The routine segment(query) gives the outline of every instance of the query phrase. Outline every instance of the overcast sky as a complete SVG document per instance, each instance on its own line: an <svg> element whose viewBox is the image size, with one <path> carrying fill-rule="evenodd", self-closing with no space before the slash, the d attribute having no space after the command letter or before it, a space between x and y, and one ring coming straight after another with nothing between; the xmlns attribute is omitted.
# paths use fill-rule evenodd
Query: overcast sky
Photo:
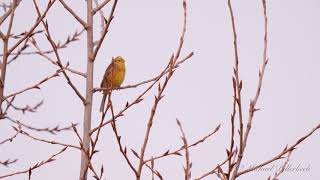
<svg viewBox="0 0 320 180"><path fill-rule="evenodd" d="M159 104L146 153L147 158L164 152L169 149L174 150L182 145L181 136L175 120L177 117L182 123L189 142L195 142L213 130L217 125L221 124L220 131L212 138L190 150L190 156L192 163L192 177L196 178L208 171L214 166L225 159L230 136L230 114L232 110L232 78L234 58L233 49L233 38L230 17L226 0L187 0L188 14L185 42L181 55L185 56L194 50L195 55L177 70L164 93L165 97ZM257 105L261 110L256 113L241 169L245 168L268 159L280 152L288 144L292 144L318 124L320 116L319 106L320 98L319 68L320 30L320 2L316 0L267 0L269 22L268 65L266 69L261 95ZM95 63L94 86L99 86L105 69L113 56L121 55L126 59L127 73L124 86L156 76L164 67L178 45L183 17L182 0L164 0L160 1L140 0L119 0L114 19ZM22 106L44 100L44 104L37 112L24 114L10 110L9 115L15 119L37 127L69 126L71 122L80 124L77 129L82 133L83 105L62 76L41 85L41 90L33 90L16 97L16 104ZM244 115L247 120L249 100L254 97L263 50L263 15L261 0L238 1L234 0L233 5L238 37L240 77L243 81L243 95ZM20 170L28 169L30 165L46 159L52 154L59 151L61 147L32 141L21 135L12 142L0 146L0 161L17 158L20 160L8 168L0 165L0 175ZM40 56L22 56L8 67L5 93L8 94L29 86L56 71L56 67ZM122 143L128 147L140 152L156 88L148 94L143 102L130 110L117 122ZM113 133L109 126L104 128L98 146L99 151L94 159L97 170L103 163L106 179L133 179L134 175L119 152ZM293 167L311 167L308 172L285 172L281 179L319 179L320 159L319 133L315 133L311 138L304 142L293 152L289 164ZM79 175L80 153L70 148L54 162L33 171L32 179L77 179ZM49 27L55 41L64 40L82 26L56 1L47 18ZM69 62L71 67L86 72L86 37L83 33L80 41L70 44L67 48L60 51L63 62ZM166 179L184 179L183 171L184 159L180 157L168 157L155 162L155 166ZM34 22L36 15L31 1L23 1L16 11L16 19L13 25L13 33L20 33ZM119 111L127 101L131 101L147 87L143 86L138 88L116 91L113 96L115 111ZM77 145L77 137L70 131L54 136L43 133L30 132L36 136ZM85 1L66 1L84 20L86 11ZM93 111L93 128L99 123L99 109L101 94L95 92ZM8 121L2 120L0 124L1 140L15 133ZM273 170L265 172L257 172L246 175L238 179L265 179L276 172ZM85 93L85 80L78 76L70 74L74 83ZM45 51L50 47L42 34L36 36L38 43ZM100 20L97 16L95 23L95 39L99 38ZM150 179L149 171L144 167L142 179ZM7 179L14 180L26 179L27 175L20 175ZM130 153L131 160L137 165L139 161ZM272 165L280 166L284 161L277 161ZM42 12L45 6L45 1L40 2ZM110 5L104 9L106 15L110 10ZM218 179L213 175L206 179ZM1 40L0 49L4 48ZM3 32L6 25L0 28Z"/></svg>

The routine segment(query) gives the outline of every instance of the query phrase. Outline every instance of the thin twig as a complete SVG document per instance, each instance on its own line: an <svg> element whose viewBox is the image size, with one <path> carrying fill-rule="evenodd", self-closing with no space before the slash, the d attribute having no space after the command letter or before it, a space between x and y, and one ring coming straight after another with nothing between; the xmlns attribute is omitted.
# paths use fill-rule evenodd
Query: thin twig
<svg viewBox="0 0 320 180"><path fill-rule="evenodd" d="M100 4L100 5L93 9L93 13L94 15L104 7L106 6L104 5L106 5L112 0L103 0L105 1Z"/></svg>
<svg viewBox="0 0 320 180"><path fill-rule="evenodd" d="M237 94L235 78L233 78L233 110L230 117L231 126L231 130L230 145L229 149L225 150L227 151L227 156L229 157L232 151L233 153L234 151L234 140L235 124L234 125L235 121L237 100ZM229 178L234 165L234 162L232 161L232 157L230 157L228 163L228 170L227 175ZM235 156L238 154L234 153Z"/></svg>
<svg viewBox="0 0 320 180"><path fill-rule="evenodd" d="M60 67L58 62L53 60L54 59L52 59L47 55L45 55L47 54L43 52L37 44L34 38L31 38L31 44L38 50L37 53L38 54L46 59L53 64L59 67ZM77 75L79 75L85 78L86 76L86 74L70 68L68 67L66 68L64 68L68 71ZM57 45L57 49L59 49L59 45ZM53 52L54 52L54 50L50 50Z"/></svg>
<svg viewBox="0 0 320 180"><path fill-rule="evenodd" d="M192 163L190 161L189 148L185 148L185 156L186 164L184 168L185 178L185 180L190 180L191 178L191 171ZM182 137L181 137L184 144L183 146L186 147L188 147L188 142L184 131L183 130L181 122L177 119L176 118L177 124L178 125L182 135Z"/></svg>
<svg viewBox="0 0 320 180"><path fill-rule="evenodd" d="M181 156L181 155L180 151L184 150L188 148L189 149L193 147L198 145L199 144L204 142L218 131L220 127L220 123L213 131L199 140L187 146L183 146L178 149L177 149L173 151L168 150L164 153L160 155L156 156L153 157L144 161L144 163L145 163L149 162L153 160L157 160L168 156L175 155Z"/></svg>
<svg viewBox="0 0 320 180"><path fill-rule="evenodd" d="M72 82L70 78L66 72L63 67L62 62L60 58L60 56L58 52L56 43L53 41L50 34L48 22L46 22L42 21L42 22L47 34L46 35L47 38L54 52L57 59L57 63L59 66L64 76L67 81L67 82L72 89L78 97L79 97L83 104L87 103L86 102L86 99L83 97L77 88ZM37 5L35 1L34 2L34 3L37 8ZM38 14L40 13L39 11Z"/></svg>
<svg viewBox="0 0 320 180"><path fill-rule="evenodd" d="M250 101L249 114L248 122L247 123L247 127L245 131L244 137L241 137L240 146L238 157L237 161L236 162L234 171L233 171L231 176L231 180L235 179L241 163L242 159L246 146L250 131L251 130L252 122L255 111L260 110L255 107L259 97L262 85L262 83L266 66L268 62L267 54L267 50L268 46L267 47L268 41L268 20L266 12L266 1L262 0L263 9L264 21L264 45L262 63L261 69L259 71L259 78L255 96L253 100ZM232 12L231 8L231 4L229 2L230 6L230 12ZM240 114L240 110L239 108L239 112Z"/></svg>
<svg viewBox="0 0 320 180"><path fill-rule="evenodd" d="M6 167L10 167L8 166L15 163L19 160L17 159L12 159L14 160L8 159L4 161L0 161L0 164Z"/></svg>
<svg viewBox="0 0 320 180"><path fill-rule="evenodd" d="M127 163L131 169L135 174L137 177L137 171L134 167L127 154L127 150L126 146L124 149L121 143L121 137L118 132L117 128L114 114L113 105L111 99L111 94L110 92L108 98L110 99L108 100L110 104L110 108L112 116L112 120L113 120L111 124L112 126L113 131L117 141L119 148L120 151L122 155L125 159Z"/></svg>
<svg viewBox="0 0 320 180"><path fill-rule="evenodd" d="M50 0L48 3L48 4L43 14L37 18L37 20L27 33L12 46L14 47L12 47L8 50L8 54L11 54L15 49L16 48L25 40L30 37L30 36L36 28L37 28L40 23L46 16L49 10L52 6L56 0Z"/></svg>
<svg viewBox="0 0 320 180"><path fill-rule="evenodd" d="M12 93L4 97L3 100L5 100L9 98L23 93L32 89L40 89L40 87L39 86L51 79L60 75L58 74L62 72L62 70L60 69L58 70L50 76L46 77L33 85L30 86L17 92Z"/></svg>
<svg viewBox="0 0 320 180"><path fill-rule="evenodd" d="M38 138L34 136L31 135L25 131L21 129L18 129L14 127L15 130L21 134L26 136L27 137L28 137L36 141L42 142L50 144L63 146L65 147L69 147L81 150L81 148L77 146L69 144L59 142L55 141L49 140Z"/></svg>
<svg viewBox="0 0 320 180"><path fill-rule="evenodd" d="M29 173L29 177L31 173L31 171L32 171L36 169L41 167L42 166L50 163L51 162L56 160L55 158L62 153L67 149L67 147L63 147L65 148L61 149L58 153L54 154L47 159L47 160L39 162L32 166L26 170L24 170L12 173L5 175L0 176L0 179L21 174Z"/></svg>
<svg viewBox="0 0 320 180"><path fill-rule="evenodd" d="M234 61L233 84L235 81L236 89L236 100L238 109L239 123L239 142L240 150L238 156L238 160L236 164L235 165L235 171L237 170L239 165L239 161L242 157L243 143L243 117L242 112L243 114L242 107L241 93L242 87L242 82L239 77L239 59L238 55L237 36L235 24L235 20L231 3L231 0L228 0L229 13L230 13L232 25L233 36L234 42L233 41L234 47ZM233 180L235 179L230 178Z"/></svg>
<svg viewBox="0 0 320 180"><path fill-rule="evenodd" d="M86 22L81 19L68 5L63 1L65 0L59 0L60 2L69 13L84 27L82 28L85 28L86 30L87 26Z"/></svg>
<svg viewBox="0 0 320 180"><path fill-rule="evenodd" d="M14 123L22 127L24 127L30 130L41 132L45 132L49 133L53 135L57 135L55 134L65 131L70 131L72 128L72 126L61 127L58 125L52 128L48 127L42 128L35 127L30 125L28 125L17 120L12 119L14 118L8 117L4 117L7 119L13 123ZM74 126L75 126L79 124L74 124Z"/></svg>
<svg viewBox="0 0 320 180"><path fill-rule="evenodd" d="M163 180L163 178L160 172L159 171L154 169L154 162L155 161L151 160L151 165L150 165L147 163L145 163L145 164L152 173L153 174L157 175L159 179ZM140 157L137 152L132 149L131 150L136 158L140 159ZM153 164L153 168L152 166Z"/></svg>
<svg viewBox="0 0 320 180"><path fill-rule="evenodd" d="M152 129L153 121L158 105L160 101L163 97L163 93L170 79L174 73L173 69L176 65L177 62L180 55L181 50L183 46L185 31L186 33L186 27L187 11L186 2L187 1L183 0L183 27L180 39L180 42L175 54L172 55L168 64L169 68L169 72L166 77L165 80L161 86L159 83L158 89L158 93L156 97L155 98L153 106L151 110L147 125L147 128L145 133L143 145L142 145L140 153L140 158L136 179L140 180L141 176L142 169L145 162L144 160L144 156L146 149L151 129Z"/></svg>
<svg viewBox="0 0 320 180"><path fill-rule="evenodd" d="M42 100L36 104L32 106L28 105L25 105L25 107L19 107L13 104L13 102L11 101L6 100L7 104L8 102L7 108L5 112L7 112L7 110L10 106L11 107L15 110L17 111L21 111L24 115L26 112L30 112L32 113L36 112L39 107L42 106L44 101ZM11 99L12 101L15 97L14 95L13 98Z"/></svg>
<svg viewBox="0 0 320 180"><path fill-rule="evenodd" d="M271 179L271 177L269 177L269 179L273 180L278 180L278 178L282 173L283 175L283 173L285 169L285 168L289 162L292 152L291 150L290 152L288 152L287 158L280 170L281 171L276 172L273 178Z"/></svg>
<svg viewBox="0 0 320 180"><path fill-rule="evenodd" d="M227 163L232 157L235 152L231 152L227 158L222 162L218 164L214 167L213 168L213 169L197 178L195 178L195 180L199 180L204 178L212 174L216 174L218 173L218 169L220 169L220 167Z"/></svg>
<svg viewBox="0 0 320 180"><path fill-rule="evenodd" d="M7 138L4 140L0 142L0 145L5 144L7 142L12 142L14 138L16 138L19 133L18 131L15 131L15 134L8 138ZM19 128L20 130L20 125Z"/></svg>
<svg viewBox="0 0 320 180"><path fill-rule="evenodd" d="M57 49L63 49L65 48L71 43L79 40L79 37L85 30L86 29L82 29L79 33L77 29L72 35L67 37L67 39L63 41L63 43L58 42L57 47ZM17 52L13 52L9 55L11 56L14 55L14 56L21 55L30 55L39 54L39 51L21 52L20 52L21 50ZM54 52L53 50L47 50L45 51L41 51L41 53L46 54L50 54ZM22 33L15 38L17 38L21 36L26 34L26 32L25 32L23 33ZM41 33L44 31L39 31L36 33ZM10 64L12 60L11 60L7 62ZM0 56L3 56L3 54L0 54Z"/></svg>
<svg viewBox="0 0 320 180"><path fill-rule="evenodd" d="M7 16L8 18L11 13L14 7L11 5L10 4L10 9L5 12L5 14L3 14L0 18L0 26L1 26L3 22L7 19ZM22 0L18 0L16 4L17 7L21 1Z"/></svg>
<svg viewBox="0 0 320 180"><path fill-rule="evenodd" d="M244 174L255 170L271 163L277 160L282 159L284 155L296 149L298 145L308 138L316 131L319 129L320 129L320 124L319 124L308 133L304 136L299 139L292 145L288 147L288 145L277 155L273 157L268 160L261 163L252 168L243 170L237 173L236 177L238 177Z"/></svg>
<svg viewBox="0 0 320 180"><path fill-rule="evenodd" d="M102 9L99 9L100 18L101 24L101 35L103 35L103 32L105 24L105 17L103 12ZM99 7L99 3L98 0L94 0L95 4L96 4L96 8ZM95 14L94 12L93 14Z"/></svg>
<svg viewBox="0 0 320 180"><path fill-rule="evenodd" d="M98 41L98 42L91 58L91 60L93 60L94 61L104 40L107 33L109 29L109 27L114 17L114 13L117 5L118 0L114 0L114 1L111 11L107 20L105 21L107 21L102 33L100 34L102 34L99 40Z"/></svg>

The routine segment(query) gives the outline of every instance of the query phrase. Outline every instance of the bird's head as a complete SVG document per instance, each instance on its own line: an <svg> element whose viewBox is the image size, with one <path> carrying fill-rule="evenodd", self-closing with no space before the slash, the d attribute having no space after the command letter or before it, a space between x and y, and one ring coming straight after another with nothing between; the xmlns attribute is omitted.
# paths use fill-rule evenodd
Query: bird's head
<svg viewBox="0 0 320 180"><path fill-rule="evenodd" d="M114 60L114 63L119 64L124 64L125 62L124 58L120 56L116 56L118 57L114 58L113 62Z"/></svg>
<svg viewBox="0 0 320 180"><path fill-rule="evenodd" d="M113 58L113 62L116 68L121 69L125 69L125 61L123 57L119 56L115 57L117 58Z"/></svg>

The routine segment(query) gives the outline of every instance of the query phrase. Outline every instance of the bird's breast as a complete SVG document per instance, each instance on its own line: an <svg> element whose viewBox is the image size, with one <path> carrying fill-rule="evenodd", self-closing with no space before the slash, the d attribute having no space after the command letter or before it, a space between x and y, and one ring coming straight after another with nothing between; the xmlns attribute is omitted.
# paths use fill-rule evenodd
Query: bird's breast
<svg viewBox="0 0 320 180"><path fill-rule="evenodd" d="M119 87L122 83L124 81L125 75L125 69L119 69L115 71L113 82L112 81L113 87Z"/></svg>

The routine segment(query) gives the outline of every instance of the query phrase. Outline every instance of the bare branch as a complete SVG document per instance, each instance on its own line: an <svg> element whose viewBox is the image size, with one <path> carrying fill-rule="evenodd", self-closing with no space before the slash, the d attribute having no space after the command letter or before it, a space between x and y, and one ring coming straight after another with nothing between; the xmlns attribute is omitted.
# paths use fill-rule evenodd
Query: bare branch
<svg viewBox="0 0 320 180"><path fill-rule="evenodd" d="M31 173L31 171L32 171L36 169L41 167L42 166L50 163L51 162L56 160L55 158L62 153L68 148L66 147L65 147L58 152L59 153L54 154L47 159L47 160L39 162L32 166L26 170L24 170L20 171L5 175L0 176L0 179L21 174L29 173L29 177Z"/></svg>
<svg viewBox="0 0 320 180"><path fill-rule="evenodd" d="M81 19L68 5L63 1L65 0L59 0L60 2L69 13L84 27L82 28L85 28L86 30L87 26L86 22Z"/></svg>
<svg viewBox="0 0 320 180"><path fill-rule="evenodd" d="M38 54L46 59L53 64L59 67L60 67L58 62L53 60L54 59L52 59L47 55L45 55L47 54L43 52L37 44L34 38L31 38L31 42L34 47L38 50L37 53ZM77 75L79 75L85 78L86 76L86 74L70 68L68 67L64 68L68 71ZM59 46L58 44L57 49L59 49L58 46ZM54 52L54 50L51 51Z"/></svg>
<svg viewBox="0 0 320 180"><path fill-rule="evenodd" d="M32 112L32 113L36 112L39 107L42 106L44 101L42 100L36 104L32 106L28 105L25 105L25 107L19 107L13 104L12 100L16 97L14 95L13 97L10 101L6 100L7 104L8 102L7 108L5 112L6 112L9 107L11 107L15 110L20 111L24 114L27 112Z"/></svg>
<svg viewBox="0 0 320 180"><path fill-rule="evenodd" d="M319 124L308 133L304 136L299 139L292 145L288 147L288 145L277 155L268 160L261 163L252 168L243 170L237 173L236 177L238 177L244 174L255 170L266 165L270 164L270 163L278 160L283 158L284 155L290 152L295 150L300 143L301 143L308 138L316 131L319 129L320 129L320 124Z"/></svg>
<svg viewBox="0 0 320 180"><path fill-rule="evenodd" d="M242 158L243 140L243 117L242 112L243 114L242 107L241 94L242 86L242 82L239 77L239 59L238 55L237 36L235 24L235 20L231 3L231 0L228 0L229 13L230 13L232 25L233 34L234 42L234 68L233 83L235 83L236 91L236 100L238 109L239 123L239 138L240 152L238 156L238 160ZM236 170L239 164L237 162L236 166ZM235 179L230 178L233 180Z"/></svg>
<svg viewBox="0 0 320 180"><path fill-rule="evenodd" d="M10 6L10 9L9 10L4 13L6 14L3 14L0 18L0 26L1 26L3 22L4 22L11 13L14 8L11 4ZM21 1L22 0L17 0L16 2L16 6L18 6Z"/></svg>
<svg viewBox="0 0 320 180"><path fill-rule="evenodd" d="M190 180L191 178L191 171L192 163L190 161L189 153L189 149L187 148L185 148L185 156L186 164L184 168L185 178L185 180ZM176 118L177 124L178 125L182 135L182 137L181 137L184 144L183 146L186 147L188 147L188 142L186 138L185 133L183 130L181 122L177 119Z"/></svg>
<svg viewBox="0 0 320 180"><path fill-rule="evenodd" d="M272 179L272 180L278 180L278 177L284 172L285 168L287 165L290 159L292 152L291 150L290 152L288 152L287 158L280 170L281 171L276 172L273 178ZM269 178L270 180L271 178L270 176Z"/></svg>
<svg viewBox="0 0 320 180"><path fill-rule="evenodd" d="M266 1L262 0L263 9L264 21L264 46L263 53L262 66L260 70L259 71L259 78L255 96L253 100L251 100L249 110L249 116L247 124L247 126L244 137L241 136L240 147L240 148L237 161L235 165L235 168L231 176L231 180L235 179L241 163L242 158L244 153L251 128L254 112L259 110L255 107L259 97L262 85L262 83L266 66L268 61L267 57L268 31L268 20L266 12ZM229 1L230 12L232 12L230 1L230 0ZM242 130L240 128L240 136ZM241 89L241 87L237 89ZM240 114L240 110L239 108L239 112ZM242 120L240 123L242 124ZM239 104L238 107L240 107Z"/></svg>
<svg viewBox="0 0 320 180"><path fill-rule="evenodd" d="M101 24L101 35L103 35L104 28L105 24L105 17L103 12L102 9L99 9L100 18ZM96 7L99 7L99 3L98 0L94 0L94 1L96 5Z"/></svg>
<svg viewBox="0 0 320 180"><path fill-rule="evenodd" d="M57 45L57 49L63 49L67 47L70 43L78 41L81 34L82 35L84 31L85 33L85 29L83 29L80 31L76 30L72 35L67 37L67 39L63 41L63 43L58 42ZM13 56L24 55L31 55L38 54L40 53L38 49L38 51L22 52L27 48L24 49L22 48L16 52L12 52L10 55L10 56L15 55ZM53 50L47 50L45 51L41 51L41 53L45 54L50 54L54 52ZM21 36L26 34L26 32L24 32L12 38L19 38ZM37 33L41 33L44 31L39 31L35 32L31 35L29 36L32 36ZM9 62L8 60L8 64L10 64L13 60L12 58ZM0 56L3 56L3 54L0 54Z"/></svg>
<svg viewBox="0 0 320 180"><path fill-rule="evenodd" d="M150 165L147 163L145 163L145 164L152 173L153 177L155 173L156 176L157 174L157 177L161 180L163 180L163 178L160 172L159 171L154 169L154 162L155 161L151 160L151 165ZM131 151L133 152L134 156L138 158L139 160L140 158L140 157L136 151L135 152L132 148Z"/></svg>
<svg viewBox="0 0 320 180"><path fill-rule="evenodd" d="M137 171L134 167L127 154L126 147L124 149L121 143L121 137L118 132L117 128L114 114L113 105L111 99L111 92L108 97L109 100L108 100L110 104L110 108L112 116L112 123L111 123L113 131L117 141L119 148L120 151L122 155L125 159L127 163L131 169L135 174L137 177Z"/></svg>
<svg viewBox="0 0 320 180"><path fill-rule="evenodd" d="M6 167L10 167L8 166L15 163L19 160L17 159L12 159L14 160L8 159L4 161L0 161L0 164Z"/></svg>
<svg viewBox="0 0 320 180"><path fill-rule="evenodd" d="M62 72L61 68L60 70L58 70L53 74L50 76L46 77L35 84L28 87L17 92L12 93L8 95L3 98L5 100L9 98L23 93L32 89L40 89L40 87L39 86L44 83L53 78L59 76L59 72L60 73Z"/></svg>
<svg viewBox="0 0 320 180"><path fill-rule="evenodd" d="M106 6L104 5L106 5L112 0L104 0L104 2L103 2L95 8L93 10L93 15L94 15L104 7Z"/></svg>
<svg viewBox="0 0 320 180"><path fill-rule="evenodd" d="M67 144L55 141L49 140L38 138L36 137L31 135L25 131L21 129L14 129L18 132L23 135L25 135L25 136L30 138L36 141L42 142L50 144L63 146L65 147L69 147L81 150L81 148L77 146L69 144Z"/></svg>
<svg viewBox="0 0 320 180"><path fill-rule="evenodd" d="M27 129L36 131L41 132L45 132L49 133L53 135L55 135L60 132L66 131L70 131L73 127L71 126L61 127L58 125L52 128L48 127L42 128L34 127L21 122L17 120L15 120L9 117L4 117L13 123L17 124L19 126L27 128ZM72 124L75 126L78 124Z"/></svg>
<svg viewBox="0 0 320 180"><path fill-rule="evenodd" d="M5 144L7 142L12 142L14 138L16 138L19 133L17 130L16 133L10 137L0 142L0 145ZM17 129L15 127L12 128ZM20 127L19 128L20 130Z"/></svg>
<svg viewBox="0 0 320 180"><path fill-rule="evenodd" d="M12 7L12 9L9 23L7 31L6 37L9 37L10 34L12 29L13 21L15 13L16 8L18 4L17 0L13 0Z"/></svg>
<svg viewBox="0 0 320 180"><path fill-rule="evenodd" d="M114 0L114 1L111 11L107 20L105 21L107 21L101 36L100 39L99 39L95 49L94 50L93 54L91 58L94 61L104 40L107 33L112 20L113 20L114 16L113 15L115 11L117 4L118 0Z"/></svg>
<svg viewBox="0 0 320 180"><path fill-rule="evenodd" d="M187 149L189 149L200 144L204 142L218 131L220 127L220 123L213 131L199 140L187 146L183 146L180 148L176 150L172 151L169 150L160 155L156 156L153 157L144 161L144 163L151 162L149 161L160 159L168 156L175 155L181 156L180 150L181 151Z"/></svg>
<svg viewBox="0 0 320 180"><path fill-rule="evenodd" d="M199 180L204 178L212 174L217 174L218 176L218 170L221 169L221 165L222 166L228 162L232 157L235 152L231 152L227 158L228 159L226 159L222 162L215 166L213 169L199 177L200 178L195 178L195 180Z"/></svg>
<svg viewBox="0 0 320 180"><path fill-rule="evenodd" d="M8 50L8 54L11 54L14 50L16 48L25 40L30 37L30 36L33 32L38 26L40 22L44 19L47 14L47 13L52 6L56 0L50 0L48 3L48 4L43 14L37 18L37 20L27 33L16 43Z"/></svg>
<svg viewBox="0 0 320 180"><path fill-rule="evenodd" d="M72 82L70 78L66 72L65 71L63 67L62 62L60 58L60 56L58 52L57 47L55 43L52 39L49 30L49 26L47 22L42 21L43 25L45 28L47 34L46 35L47 38L49 42L52 47L54 52L57 59L57 63L61 70L70 87L72 88L75 93L80 99L83 103L84 104L86 103L86 99L84 98L76 87Z"/></svg>
<svg viewBox="0 0 320 180"><path fill-rule="evenodd" d="M143 144L141 148L139 166L138 165L137 175L136 179L138 180L141 178L141 174L144 163L145 165L144 156L147 145L151 129L153 124L153 120L159 103L160 101L163 97L163 93L170 79L174 73L173 69L177 64L178 59L183 45L185 32L186 32L186 25L187 13L186 2L187 1L183 0L183 26L182 33L180 38L180 42L175 54L171 56L169 63L168 62L169 71L162 85L159 84L157 97L156 95L153 106L151 110L150 116L148 121L147 128L144 138L144 140Z"/></svg>

